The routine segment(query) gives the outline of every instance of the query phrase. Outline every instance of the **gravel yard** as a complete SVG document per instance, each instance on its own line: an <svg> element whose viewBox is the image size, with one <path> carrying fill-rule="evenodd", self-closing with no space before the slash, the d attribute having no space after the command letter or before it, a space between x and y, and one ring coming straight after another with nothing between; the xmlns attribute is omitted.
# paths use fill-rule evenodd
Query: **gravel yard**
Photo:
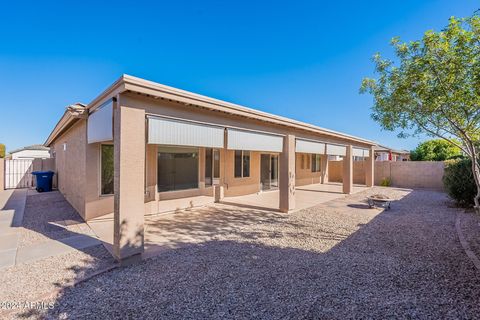
<svg viewBox="0 0 480 320"><path fill-rule="evenodd" d="M53 239L60 239L75 235L88 233L88 228L76 211L64 198L58 191L38 194L34 191L29 194L26 201L25 210L23 220L19 247L24 247L36 243Z"/></svg>
<svg viewBox="0 0 480 320"><path fill-rule="evenodd" d="M179 249L165 250L156 257L133 266L112 270L64 291L56 300L56 306L41 316L52 319L178 319L280 319L411 318L476 318L480 313L480 275L461 247L455 229L456 214L462 210L451 207L445 195L439 192L418 190L413 191L391 188L374 188L369 190L288 215L279 214L277 220L270 218L200 243L184 244ZM399 200L393 203L391 210L369 209L363 201L367 195L381 192ZM479 218L465 212L462 227L469 242L477 240ZM37 313L24 313L23 317L40 317Z"/></svg>

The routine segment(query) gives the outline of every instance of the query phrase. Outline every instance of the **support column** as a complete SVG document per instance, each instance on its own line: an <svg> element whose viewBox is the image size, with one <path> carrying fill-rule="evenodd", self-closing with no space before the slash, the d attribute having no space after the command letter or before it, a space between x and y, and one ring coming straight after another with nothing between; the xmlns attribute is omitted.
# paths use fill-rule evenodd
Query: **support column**
<svg viewBox="0 0 480 320"><path fill-rule="evenodd" d="M369 151L369 157L366 158L365 165L365 172L366 176L365 178L366 184L369 188L370 187L374 186L374 168L375 158L374 151L374 147L372 146Z"/></svg>
<svg viewBox="0 0 480 320"><path fill-rule="evenodd" d="M321 184L327 183L328 181L328 155L326 154L322 155L321 156Z"/></svg>
<svg viewBox="0 0 480 320"><path fill-rule="evenodd" d="M353 152L353 147L350 145L346 147L346 154L343 159L343 193L347 194L351 194L353 190L353 156L352 158Z"/></svg>
<svg viewBox="0 0 480 320"><path fill-rule="evenodd" d="M281 212L288 212L295 208L295 135L287 135L284 137L283 150L280 157L279 193L279 207Z"/></svg>
<svg viewBox="0 0 480 320"><path fill-rule="evenodd" d="M228 133L226 129L225 128L224 133L224 141L223 148L219 150L220 161L219 162L220 166L219 171L220 174L219 179L219 185L214 187L214 202L219 202L224 199L225 189L227 186L226 170L227 160Z"/></svg>
<svg viewBox="0 0 480 320"><path fill-rule="evenodd" d="M145 207L144 200L145 178L145 110L122 106L121 102L118 97L114 106L114 247L114 256L123 264L128 264L141 259L141 255L144 250L144 221Z"/></svg>

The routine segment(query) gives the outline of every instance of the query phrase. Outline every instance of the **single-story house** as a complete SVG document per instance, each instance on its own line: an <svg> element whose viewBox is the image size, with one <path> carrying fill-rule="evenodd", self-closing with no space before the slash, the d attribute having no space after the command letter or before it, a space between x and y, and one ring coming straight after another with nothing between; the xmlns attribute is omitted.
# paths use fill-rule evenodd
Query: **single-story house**
<svg viewBox="0 0 480 320"><path fill-rule="evenodd" d="M43 145L35 144L37 145L32 145L10 151L8 153L7 157L10 159L20 159L31 160L37 158L46 159L50 158L50 153L49 148Z"/></svg>
<svg viewBox="0 0 480 320"><path fill-rule="evenodd" d="M409 161L410 159L410 152L406 150L398 150L381 145L377 145L376 147L375 145L375 160L378 161Z"/></svg>
<svg viewBox="0 0 480 320"><path fill-rule="evenodd" d="M339 156L343 157L343 193L352 193L353 157L365 157L367 165L366 186L373 186L374 154L374 142L312 125L163 85L128 75L124 75L87 105L79 103L69 106L45 142L55 158L59 190L85 220L114 212L114 255L121 261L136 259L143 251L144 214L162 212L163 201L175 199L189 207L191 197L204 196L217 202L225 197L249 194L279 188L279 208L283 213L295 209L295 186L328 182L328 156Z"/></svg>

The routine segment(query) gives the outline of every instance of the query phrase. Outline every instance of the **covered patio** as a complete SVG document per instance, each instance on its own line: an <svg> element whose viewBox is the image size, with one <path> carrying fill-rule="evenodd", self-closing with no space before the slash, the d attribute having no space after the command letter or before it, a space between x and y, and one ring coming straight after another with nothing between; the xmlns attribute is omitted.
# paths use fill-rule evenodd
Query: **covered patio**
<svg viewBox="0 0 480 320"><path fill-rule="evenodd" d="M126 84L114 95L99 96L88 108L88 121L86 131L88 139L87 158L93 163L87 163L89 179L84 215L98 235L105 234L106 243L112 243L114 256L120 261L140 259L148 240L146 236L150 217L165 211L200 210L195 208L215 208L220 205L227 205L240 209L287 213L306 208L362 190L353 184L353 158L362 158L366 163L365 184L369 187L373 186L374 142L367 140L211 99L132 77L124 77L118 82ZM328 163L330 157L343 157L342 184L328 184Z"/></svg>
<svg viewBox="0 0 480 320"><path fill-rule="evenodd" d="M236 232L240 229L253 223L266 222L289 214L280 212L278 208L279 189L255 194L233 197L226 197L219 203L206 203L201 206L181 210L172 206L171 211L159 214L153 214L145 216L144 232L145 252L141 255L145 258L153 256L159 251L178 246L184 243L197 243L212 239L216 236ZM296 211L320 205L336 199L343 199L347 196L343 192L343 185L339 183L326 183L301 186L296 188ZM90 220L88 224L109 251L113 254L114 234L114 213ZM352 193L358 193L370 188L363 185L354 185ZM191 197L191 201L196 201L198 197Z"/></svg>
<svg viewBox="0 0 480 320"><path fill-rule="evenodd" d="M293 212L315 206L319 204L327 202L334 199L346 197L343 191L343 183L329 182L322 184L314 184L295 187L295 209L289 212ZM262 210L279 211L278 205L279 199L279 190L274 190L255 194L233 197L226 197L220 202L223 204L227 204L244 208L249 208ZM355 184L351 193L352 194L368 189L367 185L359 185Z"/></svg>

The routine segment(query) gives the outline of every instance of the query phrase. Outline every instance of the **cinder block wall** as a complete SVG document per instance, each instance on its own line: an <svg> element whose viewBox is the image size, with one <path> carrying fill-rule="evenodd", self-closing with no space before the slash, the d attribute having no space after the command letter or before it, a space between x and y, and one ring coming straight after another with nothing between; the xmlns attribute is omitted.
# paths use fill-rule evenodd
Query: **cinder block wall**
<svg viewBox="0 0 480 320"><path fill-rule="evenodd" d="M5 160L4 158L0 158L0 191L4 190L5 188L4 184L5 178L4 179L5 169Z"/></svg>
<svg viewBox="0 0 480 320"><path fill-rule="evenodd" d="M328 166L329 183L330 182L342 182L343 162L344 161L329 161Z"/></svg>
<svg viewBox="0 0 480 320"><path fill-rule="evenodd" d="M392 186L408 188L426 188L430 189L443 190L443 184L442 180L444 172L444 162L428 161L407 161L405 162L375 161L375 185L380 185L385 178L390 178ZM329 161L329 181L336 182L342 182L342 175L343 161ZM354 161L354 184L365 184L365 163L362 161Z"/></svg>
<svg viewBox="0 0 480 320"><path fill-rule="evenodd" d="M341 182L343 181L342 177L343 173L343 160L331 160L328 165L328 169L329 179L330 182ZM365 161L353 161L353 184L365 184Z"/></svg>
<svg viewBox="0 0 480 320"><path fill-rule="evenodd" d="M442 179L444 174L444 162L428 161L423 162L415 161L410 161L406 162L390 162L391 176L391 181L393 186L412 188L425 188L443 190L443 183Z"/></svg>

